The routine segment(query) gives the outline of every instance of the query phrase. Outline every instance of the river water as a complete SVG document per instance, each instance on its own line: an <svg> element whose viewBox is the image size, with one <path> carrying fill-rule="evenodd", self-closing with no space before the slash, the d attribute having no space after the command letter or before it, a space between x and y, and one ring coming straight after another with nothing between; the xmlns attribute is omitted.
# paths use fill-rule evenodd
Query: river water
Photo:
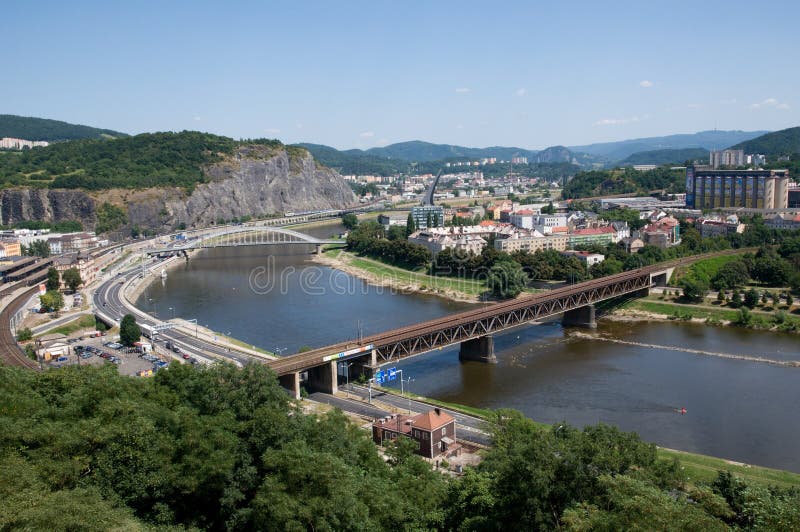
<svg viewBox="0 0 800 532"><path fill-rule="evenodd" d="M395 364L409 378L412 392L443 400L487 408L516 408L537 421L549 423L564 421L577 426L602 422L640 433L643 439L668 447L800 472L800 369L696 354L653 347L634 346L587 339L581 330L564 329L556 322L519 328L494 337L498 364L460 363L456 346ZM470 304L452 302L432 296L393 293L390 289L370 286L343 273L311 263L308 248L287 247L207 249L172 271L164 283L155 283L138 300L139 307L166 317L196 318L200 324L258 346L288 354L306 346L317 347L471 308ZM649 323L601 322L596 334L619 340L786 360L800 360L800 337L790 335L681 323ZM328 236L334 229L315 229L317 236ZM685 416L675 411L686 408Z"/></svg>

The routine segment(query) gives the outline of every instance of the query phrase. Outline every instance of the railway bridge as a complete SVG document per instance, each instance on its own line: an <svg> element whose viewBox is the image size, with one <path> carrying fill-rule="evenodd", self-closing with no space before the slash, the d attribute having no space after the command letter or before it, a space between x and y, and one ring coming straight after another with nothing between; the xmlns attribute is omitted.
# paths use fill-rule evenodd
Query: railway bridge
<svg viewBox="0 0 800 532"><path fill-rule="evenodd" d="M359 374L371 376L376 369L387 363L455 344L460 344L460 360L492 362L496 360L493 350L493 334L515 327L560 314L565 325L595 327L595 303L623 296L644 296L652 286L665 286L679 261L647 267L563 287L404 327L365 337L358 341L344 342L271 361L267 363L278 375L284 387L299 395L301 375L305 375L307 384L312 389L333 394L337 389L337 365L345 360Z"/></svg>

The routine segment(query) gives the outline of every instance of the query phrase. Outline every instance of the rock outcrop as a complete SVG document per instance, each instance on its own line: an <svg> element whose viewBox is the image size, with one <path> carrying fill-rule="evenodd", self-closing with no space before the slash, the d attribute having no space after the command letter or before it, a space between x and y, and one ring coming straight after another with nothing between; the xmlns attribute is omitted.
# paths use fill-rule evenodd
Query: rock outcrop
<svg viewBox="0 0 800 532"><path fill-rule="evenodd" d="M276 150L267 146L255 145L238 147L236 154L202 169L208 182L198 185L190 192L176 188L149 189L144 191L114 190L89 193L78 190L19 189L0 191L0 218L5 226L26 220L60 221L78 219L90 230L96 224L96 206L108 201L127 210L129 225L160 232L169 231L184 223L187 227L204 226L222 219L226 221L247 216L258 216L281 213L344 208L356 203L356 196L339 174L327 168L318 166L311 155L305 150L294 148Z"/></svg>

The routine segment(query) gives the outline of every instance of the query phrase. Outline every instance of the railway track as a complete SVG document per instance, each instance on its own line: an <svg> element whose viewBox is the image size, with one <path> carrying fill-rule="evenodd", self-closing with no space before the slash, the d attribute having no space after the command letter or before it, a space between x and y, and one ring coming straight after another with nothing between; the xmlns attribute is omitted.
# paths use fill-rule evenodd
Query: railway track
<svg viewBox="0 0 800 532"><path fill-rule="evenodd" d="M24 367L30 369L39 369L38 364L26 356L25 352L18 345L10 327L11 317L24 306L29 299L38 291L38 286L26 291L7 305L0 314L0 318L2 325L0 328L0 357L3 363L11 366Z"/></svg>

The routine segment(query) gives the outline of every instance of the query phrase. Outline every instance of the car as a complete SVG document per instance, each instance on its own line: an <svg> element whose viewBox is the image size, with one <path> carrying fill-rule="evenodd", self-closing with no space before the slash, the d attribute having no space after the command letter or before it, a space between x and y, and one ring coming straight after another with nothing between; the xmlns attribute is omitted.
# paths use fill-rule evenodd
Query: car
<svg viewBox="0 0 800 532"><path fill-rule="evenodd" d="M191 357L190 356L189 361L192 365L197 365L199 363L197 359L193 357Z"/></svg>
<svg viewBox="0 0 800 532"><path fill-rule="evenodd" d="M57 362L64 362L68 360L69 359L65 356L60 356L57 358Z"/></svg>
<svg viewBox="0 0 800 532"><path fill-rule="evenodd" d="M182 353L181 349L178 346L174 345L172 347L172 351L177 354L178 354Z"/></svg>
<svg viewBox="0 0 800 532"><path fill-rule="evenodd" d="M173 346L172 345L171 341L167 341L165 344L165 348L169 350L171 350Z"/></svg>
<svg viewBox="0 0 800 532"><path fill-rule="evenodd" d="M182 356L184 360L189 360L191 358L189 354L184 352Z"/></svg>
<svg viewBox="0 0 800 532"><path fill-rule="evenodd" d="M79 354L80 358L85 359L91 358L92 356L92 354L84 351Z"/></svg>

